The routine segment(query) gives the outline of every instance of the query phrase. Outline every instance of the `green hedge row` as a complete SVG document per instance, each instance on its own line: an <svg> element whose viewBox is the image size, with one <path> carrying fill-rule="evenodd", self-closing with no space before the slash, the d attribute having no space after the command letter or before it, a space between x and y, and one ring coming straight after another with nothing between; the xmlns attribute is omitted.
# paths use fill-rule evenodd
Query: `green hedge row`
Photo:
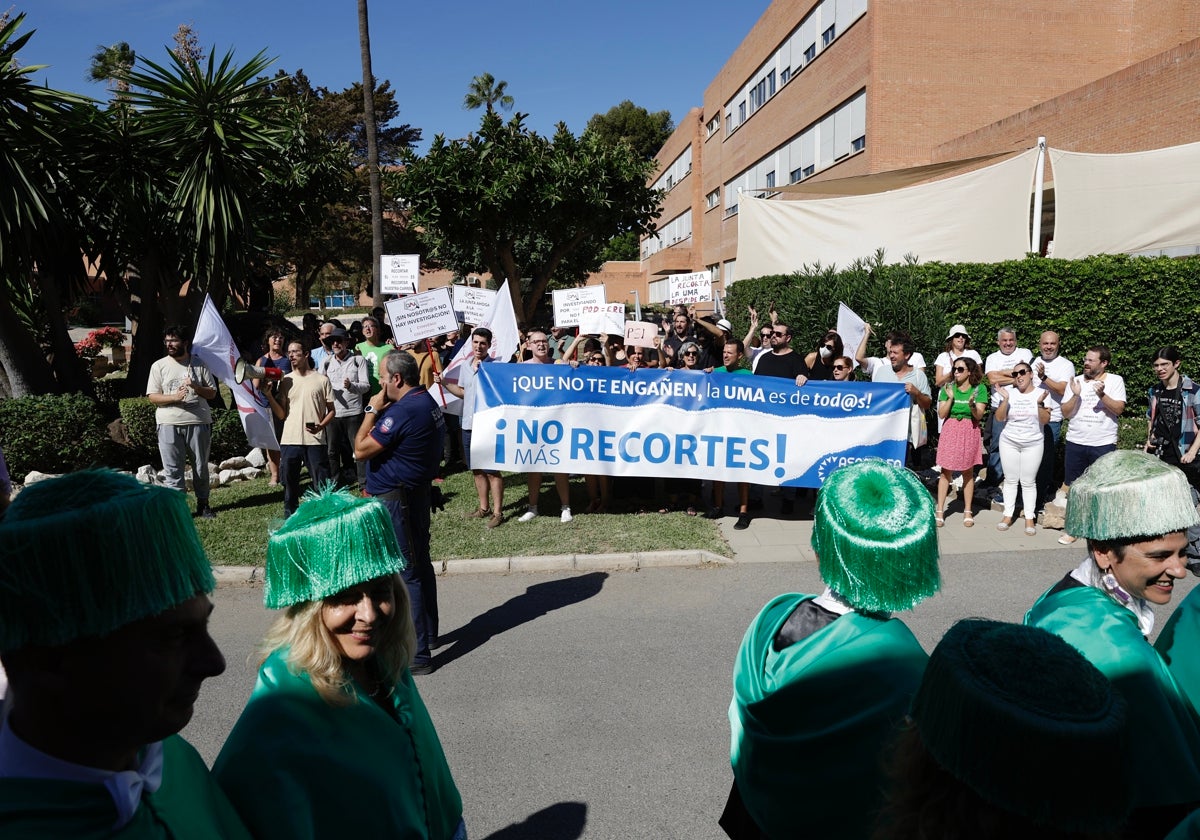
<svg viewBox="0 0 1200 840"><path fill-rule="evenodd" d="M0 441L12 479L21 483L26 474L34 470L53 474L109 464L116 453L106 427L107 423L97 403L89 397L79 394L28 396L0 401Z"/></svg>
<svg viewBox="0 0 1200 840"><path fill-rule="evenodd" d="M771 301L797 337L796 350L813 350L822 331L835 325L838 302L842 300L880 332L870 349L872 355L882 355L882 334L892 329L907 329L930 364L943 347L946 332L954 323L964 323L983 357L995 350L995 334L1003 326L1017 330L1018 344L1036 353L1038 337L1046 329L1060 333L1063 354L1079 368L1088 346L1107 344L1114 357L1109 369L1126 379L1131 410L1145 409L1145 391L1155 380L1151 367L1152 354L1162 345L1173 344L1181 349L1184 373L1200 376L1200 258L1138 258L1123 256L1098 256L1083 260L1059 260L1037 257L992 264L903 263L885 266L881 253L843 270L815 266L796 273L741 280L728 289L727 309L740 337L748 326L747 304L756 306L763 323Z"/></svg>

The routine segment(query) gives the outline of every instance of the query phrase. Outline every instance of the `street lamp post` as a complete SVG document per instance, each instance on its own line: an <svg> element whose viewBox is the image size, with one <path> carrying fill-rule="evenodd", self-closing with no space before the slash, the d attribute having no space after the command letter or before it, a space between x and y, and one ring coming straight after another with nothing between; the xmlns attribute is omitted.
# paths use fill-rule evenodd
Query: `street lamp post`
<svg viewBox="0 0 1200 840"><path fill-rule="evenodd" d="M641 321L641 317L640 298L638 289L629 290L635 296L635 320Z"/></svg>

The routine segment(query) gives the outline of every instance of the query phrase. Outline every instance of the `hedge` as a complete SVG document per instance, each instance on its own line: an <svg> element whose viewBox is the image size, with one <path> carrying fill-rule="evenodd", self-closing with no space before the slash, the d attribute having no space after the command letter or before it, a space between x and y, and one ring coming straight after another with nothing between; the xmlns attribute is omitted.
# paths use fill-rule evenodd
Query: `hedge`
<svg viewBox="0 0 1200 840"><path fill-rule="evenodd" d="M146 396L120 400L120 411L128 437L135 450L155 463L160 464L157 441L157 425L155 421L155 407ZM214 408L212 412L213 423L210 452L210 461L218 463L232 457L245 455L250 449L237 408L224 409ZM228 404L229 392L222 387Z"/></svg>
<svg viewBox="0 0 1200 840"><path fill-rule="evenodd" d="M104 417L95 400L80 394L27 396L0 401L0 441L12 479L21 483L27 473L35 470L55 474L108 464L113 452Z"/></svg>
<svg viewBox="0 0 1200 840"><path fill-rule="evenodd" d="M1087 348L1102 343L1112 350L1111 370L1126 379L1130 410L1145 410L1145 391L1155 380L1151 367L1152 354L1161 346L1173 344L1181 349L1184 373L1200 375L1200 258L1098 256L1082 260L1059 260L1036 257L991 264L904 263L884 266L881 253L841 271L814 266L795 273L742 280L728 288L727 311L739 338L748 328L747 304L755 305L764 324L771 300L798 339L793 348L806 352L814 349L821 332L835 324L839 299L851 307L880 333L869 349L872 355L882 355L882 334L893 329L907 329L930 364L943 347L946 331L955 323L965 324L981 357L994 351L996 331L1006 326L1016 330L1019 345L1036 353L1039 334L1048 329L1060 333L1061 351L1079 370Z"/></svg>

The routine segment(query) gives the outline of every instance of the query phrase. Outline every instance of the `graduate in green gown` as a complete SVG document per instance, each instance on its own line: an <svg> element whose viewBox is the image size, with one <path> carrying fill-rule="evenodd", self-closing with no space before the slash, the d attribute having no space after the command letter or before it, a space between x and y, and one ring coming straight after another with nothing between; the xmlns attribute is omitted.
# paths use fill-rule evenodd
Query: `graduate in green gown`
<svg viewBox="0 0 1200 840"><path fill-rule="evenodd" d="M406 588L398 573L404 565L388 512L378 501L331 490L307 498L269 541L265 580L265 605L286 610L268 633L256 687L215 763L213 773L257 840L336 837L456 840L466 837L461 800L432 722L408 670L416 642Z"/></svg>
<svg viewBox="0 0 1200 840"><path fill-rule="evenodd" d="M889 613L910 608L939 589L938 552L932 497L911 472L874 460L842 467L827 478L818 495L812 542L827 589L819 595L786 594L771 600L747 630L734 665L734 693L729 712L734 783L720 824L733 840L768 838L866 838L881 800L882 772L879 757L907 712L928 657L904 623Z"/></svg>
<svg viewBox="0 0 1200 840"><path fill-rule="evenodd" d="M1200 722L1166 665L1147 638L1154 628L1153 605L1166 605L1172 597L1174 582L1186 575L1186 529L1198 521L1184 473L1144 453L1124 450L1100 457L1069 490L1065 530L1087 539L1088 557L1043 595L1026 614L1025 623L1053 632L1074 646L1112 682L1128 701L1131 734L1132 792L1134 810L1124 837L1160 837L1200 802Z"/></svg>
<svg viewBox="0 0 1200 840"><path fill-rule="evenodd" d="M225 662L207 630L214 580L183 494L107 470L90 470L40 482L21 491L0 523L0 655L9 678L8 698L0 717L0 837L15 838L171 838L175 840L248 839L248 834L196 751L176 734L190 720L202 681L223 671Z"/></svg>

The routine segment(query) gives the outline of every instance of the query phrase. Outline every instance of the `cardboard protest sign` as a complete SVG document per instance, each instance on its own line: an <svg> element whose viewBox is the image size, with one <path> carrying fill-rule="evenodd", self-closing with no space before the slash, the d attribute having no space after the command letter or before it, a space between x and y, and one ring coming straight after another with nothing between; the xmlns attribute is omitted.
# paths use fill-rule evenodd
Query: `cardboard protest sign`
<svg viewBox="0 0 1200 840"><path fill-rule="evenodd" d="M712 301L712 285L709 271L684 274L668 275L669 296L667 301L672 305Z"/></svg>
<svg viewBox="0 0 1200 840"><path fill-rule="evenodd" d="M583 305L589 303L601 306L606 304L605 290L604 286L592 286L567 289L553 290L552 295L552 301L555 327L568 327L580 325Z"/></svg>
<svg viewBox="0 0 1200 840"><path fill-rule="evenodd" d="M655 340L659 333L658 325L640 321L631 321L626 321L624 332L626 345L631 346L649 348L655 348Z"/></svg>
<svg viewBox="0 0 1200 840"><path fill-rule="evenodd" d="M419 271L420 265L419 255L381 255L380 290L386 294L416 294L418 290Z"/></svg>
<svg viewBox="0 0 1200 840"><path fill-rule="evenodd" d="M623 333L625 322L625 305L621 303L607 303L602 306L591 303L586 303L581 309L580 332L587 334L602 334L617 335Z"/></svg>
<svg viewBox="0 0 1200 840"><path fill-rule="evenodd" d="M477 326L486 320L495 300L496 292L492 290L462 285L453 285L453 301L454 309L461 317L463 323Z"/></svg>
<svg viewBox="0 0 1200 840"><path fill-rule="evenodd" d="M415 342L438 335L458 330L459 326L454 310L450 290L445 287L390 301L385 304L386 312L393 331L395 341L398 345Z"/></svg>

